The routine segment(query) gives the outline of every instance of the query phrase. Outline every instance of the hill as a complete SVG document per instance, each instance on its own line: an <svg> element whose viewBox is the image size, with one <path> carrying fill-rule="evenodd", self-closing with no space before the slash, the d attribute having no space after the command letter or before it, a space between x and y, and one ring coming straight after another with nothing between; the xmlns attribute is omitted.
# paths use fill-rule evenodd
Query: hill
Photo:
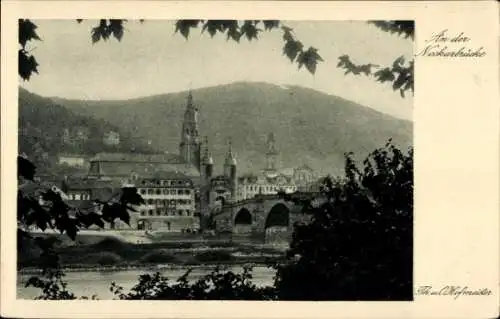
<svg viewBox="0 0 500 319"><path fill-rule="evenodd" d="M66 153L90 156L97 152L110 151L129 151L133 147L138 147L135 142L127 132L103 119L98 119L88 115L80 115L48 98L42 97L20 88L18 97L19 105L19 153L26 153L40 169L54 166L58 155ZM120 134L120 141L118 145L107 145L103 139L106 132L116 132ZM145 146L143 150L149 150Z"/></svg>
<svg viewBox="0 0 500 319"><path fill-rule="evenodd" d="M412 136L413 126L411 122L394 118L371 109L335 96L297 86L284 87L266 83L254 83L240 82L231 84L192 90L194 100L200 109L200 126L202 135L207 135L217 171L221 171L224 155L227 149L227 141L230 136L238 159L239 172L257 171L265 166L266 137L269 132L274 132L277 146L280 152L281 167L295 167L306 163L319 172L336 174L342 172L344 163L343 153L353 151L360 160L370 151L383 145L390 137L398 145L405 147L412 144ZM177 153L187 92L181 92L120 101L83 101L52 98L58 103L79 114L105 120L126 131L136 138L150 140L156 149Z"/></svg>

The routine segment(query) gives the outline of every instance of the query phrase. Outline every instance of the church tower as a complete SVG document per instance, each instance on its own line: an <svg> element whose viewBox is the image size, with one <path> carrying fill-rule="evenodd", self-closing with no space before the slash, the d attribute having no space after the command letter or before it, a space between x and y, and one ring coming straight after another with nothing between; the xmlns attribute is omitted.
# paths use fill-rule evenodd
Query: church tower
<svg viewBox="0 0 500 319"><path fill-rule="evenodd" d="M198 118L198 108L194 105L191 90L188 95L186 109L184 115L184 120L183 120L181 137L180 148L179 152L184 161L193 165L199 170L201 170L201 144L199 135Z"/></svg>
<svg viewBox="0 0 500 319"><path fill-rule="evenodd" d="M230 182L231 192L231 196L234 201L236 199L237 189L237 162L235 157L232 151L232 148L231 139L229 139L228 147L228 151L226 154L224 165L224 175Z"/></svg>
<svg viewBox="0 0 500 319"><path fill-rule="evenodd" d="M267 142L266 163L266 168L265 170L269 172L273 172L277 170L278 165L277 164L277 160L278 152L275 145L275 140L274 133L270 132L268 136Z"/></svg>

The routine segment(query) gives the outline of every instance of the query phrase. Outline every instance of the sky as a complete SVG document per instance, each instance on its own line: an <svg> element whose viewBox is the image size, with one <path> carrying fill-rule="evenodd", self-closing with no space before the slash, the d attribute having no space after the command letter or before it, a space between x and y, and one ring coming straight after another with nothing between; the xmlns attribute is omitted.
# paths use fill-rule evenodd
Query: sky
<svg viewBox="0 0 500 319"><path fill-rule="evenodd" d="M292 64L282 53L283 42L281 30L262 32L257 41L248 42L245 38L238 43L226 40L225 36L217 35L213 38L197 29L192 30L188 40L175 33L174 22L166 20L128 21L122 41L118 42L114 38L105 42L91 43L90 31L97 21L85 21L79 24L74 20L33 20L38 26L37 32L42 39L30 47L39 64L39 75L35 75L27 82L21 81L21 86L32 92L43 96L98 100L117 100L166 93L243 81L267 82L282 85L299 85L342 97L396 117L411 120L413 111L413 99L411 95L403 98L387 84L376 83L371 77L344 75L344 71L337 67L338 56L348 54L358 64L371 63L389 66L398 56L413 57L413 42L385 32L363 21L282 21L293 29L297 39L303 42L305 48L314 46L325 61L319 64L314 76L304 68L299 70L297 64Z"/></svg>

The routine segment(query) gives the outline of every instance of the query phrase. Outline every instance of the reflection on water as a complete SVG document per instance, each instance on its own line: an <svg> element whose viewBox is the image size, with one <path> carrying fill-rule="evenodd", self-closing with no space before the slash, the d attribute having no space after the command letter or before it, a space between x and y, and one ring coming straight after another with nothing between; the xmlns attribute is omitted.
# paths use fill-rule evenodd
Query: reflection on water
<svg viewBox="0 0 500 319"><path fill-rule="evenodd" d="M68 284L67 289L72 292L77 296L85 296L90 297L93 295L97 295L99 299L112 299L115 297L109 290L112 281L124 288L124 292L129 291L138 281L138 275L155 272L151 270L126 270L124 271L110 271L88 272L70 272L66 273L65 280ZM253 277L252 281L255 285L260 286L272 285L275 270L267 267L254 267L252 273ZM31 275L24 274L22 275L18 274L17 279L17 298L22 299L32 299L40 294L41 290L33 287L25 288L25 283ZM173 282L186 272L186 268L173 268L169 269L164 269L160 270L163 276L167 277ZM215 267L198 267L193 269L188 279L194 281L207 274L212 271ZM226 269L238 273L242 272L242 267L229 267Z"/></svg>

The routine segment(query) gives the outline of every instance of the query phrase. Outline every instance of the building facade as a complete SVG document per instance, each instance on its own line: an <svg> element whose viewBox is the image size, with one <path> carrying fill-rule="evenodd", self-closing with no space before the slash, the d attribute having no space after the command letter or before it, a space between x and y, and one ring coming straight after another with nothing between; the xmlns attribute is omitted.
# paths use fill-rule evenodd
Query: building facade
<svg viewBox="0 0 500 319"><path fill-rule="evenodd" d="M67 165L73 167L85 167L87 163L85 156L76 154L61 154L58 159L58 163L61 165Z"/></svg>
<svg viewBox="0 0 500 319"><path fill-rule="evenodd" d="M114 131L108 131L110 132L106 132L103 137L103 143L106 145L111 146L115 146L120 144L120 134Z"/></svg>
<svg viewBox="0 0 500 319"><path fill-rule="evenodd" d="M279 170L278 158L279 154L276 144L275 138L273 133L269 133L267 140L267 150L265 154L266 158L266 166L260 174L249 174L238 177L238 183L237 196L238 200L244 200L253 198L258 195L275 195L279 192L292 193L298 190L292 175L286 174Z"/></svg>
<svg viewBox="0 0 500 319"><path fill-rule="evenodd" d="M171 232L185 232L189 233L199 231L200 226L199 217L196 211L195 194L195 186L190 178L184 174L171 172L159 172L150 177L144 177L134 181L130 185L136 187L139 193L143 198L145 202L131 217L131 227L140 230L153 230Z"/></svg>

